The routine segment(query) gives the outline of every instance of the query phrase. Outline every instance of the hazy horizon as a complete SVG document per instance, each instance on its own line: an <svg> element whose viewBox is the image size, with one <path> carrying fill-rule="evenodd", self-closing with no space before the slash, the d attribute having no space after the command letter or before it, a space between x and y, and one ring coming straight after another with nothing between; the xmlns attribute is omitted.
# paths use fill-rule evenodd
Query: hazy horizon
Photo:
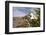
<svg viewBox="0 0 46 35"><path fill-rule="evenodd" d="M31 13L31 8L27 7L13 7L13 17L21 17L27 15L30 11Z"/></svg>

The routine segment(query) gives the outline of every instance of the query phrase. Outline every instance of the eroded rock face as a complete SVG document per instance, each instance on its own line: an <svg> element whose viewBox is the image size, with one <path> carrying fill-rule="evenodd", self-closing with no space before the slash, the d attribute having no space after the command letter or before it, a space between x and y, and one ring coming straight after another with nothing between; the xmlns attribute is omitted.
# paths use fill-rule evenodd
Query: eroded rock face
<svg viewBox="0 0 46 35"><path fill-rule="evenodd" d="M20 27L29 27L30 26L28 20L25 19L21 17L14 17L13 20L13 28Z"/></svg>

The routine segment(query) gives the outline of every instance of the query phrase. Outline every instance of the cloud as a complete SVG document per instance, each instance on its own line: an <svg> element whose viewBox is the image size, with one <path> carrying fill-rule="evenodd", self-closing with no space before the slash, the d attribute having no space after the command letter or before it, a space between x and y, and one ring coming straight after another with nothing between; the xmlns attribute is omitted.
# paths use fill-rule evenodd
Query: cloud
<svg viewBox="0 0 46 35"><path fill-rule="evenodd" d="M13 7L13 15L14 17L19 16L24 16L30 12L31 12L31 8L27 7Z"/></svg>
<svg viewBox="0 0 46 35"><path fill-rule="evenodd" d="M26 15L30 13L32 13L36 16L37 15L35 10L40 11L36 8L26 7L13 7L13 17L21 16L21 17Z"/></svg>

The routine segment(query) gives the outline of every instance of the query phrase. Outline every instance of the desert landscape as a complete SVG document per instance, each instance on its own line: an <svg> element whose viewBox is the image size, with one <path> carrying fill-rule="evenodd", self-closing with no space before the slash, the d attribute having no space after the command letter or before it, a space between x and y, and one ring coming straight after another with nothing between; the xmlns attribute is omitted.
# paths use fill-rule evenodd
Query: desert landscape
<svg viewBox="0 0 46 35"><path fill-rule="evenodd" d="M36 13L36 15L33 14L35 13L30 13L24 16L19 16L13 17L13 28L25 27L40 27L40 9L39 8L34 10Z"/></svg>

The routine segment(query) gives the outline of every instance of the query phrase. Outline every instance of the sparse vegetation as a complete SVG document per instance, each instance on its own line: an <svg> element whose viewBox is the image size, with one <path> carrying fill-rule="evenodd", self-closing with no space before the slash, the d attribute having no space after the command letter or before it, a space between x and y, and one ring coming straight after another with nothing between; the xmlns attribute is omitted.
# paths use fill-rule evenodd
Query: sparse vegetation
<svg viewBox="0 0 46 35"><path fill-rule="evenodd" d="M30 19L31 17L30 13L27 15L23 17L13 17L13 27L15 28L15 27L40 27L40 9L38 8L38 10L35 10L36 11L36 14L38 14L36 15L38 19ZM38 15L38 16L37 15ZM28 16L29 16L29 17Z"/></svg>

